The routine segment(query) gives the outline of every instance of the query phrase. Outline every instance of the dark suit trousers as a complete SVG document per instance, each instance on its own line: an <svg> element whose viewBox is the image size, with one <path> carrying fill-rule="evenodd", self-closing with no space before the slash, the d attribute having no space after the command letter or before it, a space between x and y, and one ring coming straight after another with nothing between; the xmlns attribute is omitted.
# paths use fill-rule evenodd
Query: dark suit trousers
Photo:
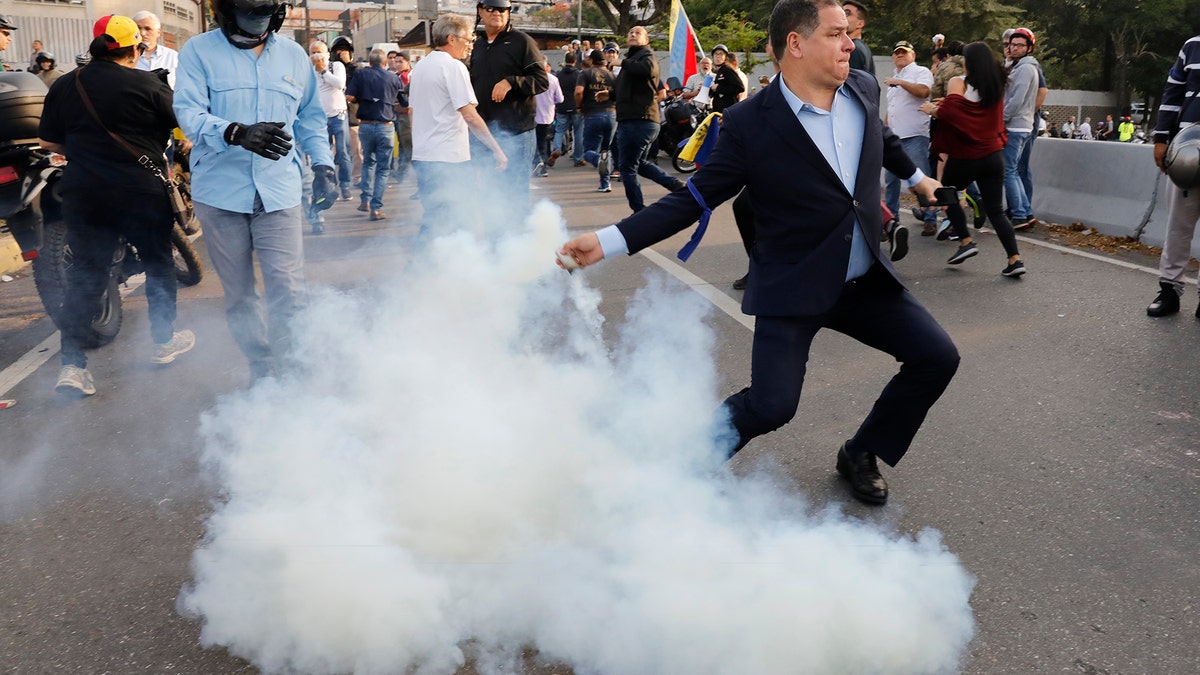
<svg viewBox="0 0 1200 675"><path fill-rule="evenodd" d="M817 332L827 327L889 354L901 363L900 371L890 380L850 443L853 450L869 452L893 467L903 457L930 409L948 385L958 367L959 355L949 336L909 292L898 285L877 263L863 278L847 283L841 296L832 309L824 315L808 317L757 317L753 340L751 386L727 398L724 405L739 437L730 454L736 453L753 438L779 428L792 419L798 407L811 343Z"/></svg>

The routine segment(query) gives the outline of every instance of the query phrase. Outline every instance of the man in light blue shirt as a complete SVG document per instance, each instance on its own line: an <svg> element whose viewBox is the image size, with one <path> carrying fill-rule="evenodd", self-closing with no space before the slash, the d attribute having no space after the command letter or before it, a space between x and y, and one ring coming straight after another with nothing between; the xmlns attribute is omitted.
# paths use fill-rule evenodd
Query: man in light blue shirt
<svg viewBox="0 0 1200 675"><path fill-rule="evenodd" d="M313 69L303 47L274 35L282 23L287 7L272 0L217 1L215 11L220 28L192 39L182 49L173 108L185 134L194 143L191 158L192 197L206 233L208 249L224 289L227 318L232 335L250 362L252 379L270 375L290 349L290 321L306 302L301 220L301 154L292 144L293 135L313 162L313 206L327 209L338 196L324 112L318 97ZM256 252L263 277L269 321L265 318L252 267Z"/></svg>

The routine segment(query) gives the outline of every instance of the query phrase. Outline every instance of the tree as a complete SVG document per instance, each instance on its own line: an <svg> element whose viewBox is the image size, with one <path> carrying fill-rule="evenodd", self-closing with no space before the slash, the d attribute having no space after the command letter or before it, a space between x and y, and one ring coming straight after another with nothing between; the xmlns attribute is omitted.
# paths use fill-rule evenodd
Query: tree
<svg viewBox="0 0 1200 675"><path fill-rule="evenodd" d="M670 4L669 0L592 0L601 11L604 21L617 36L625 36L629 29L635 26L654 26L665 16Z"/></svg>
<svg viewBox="0 0 1200 675"><path fill-rule="evenodd" d="M739 64L742 71L749 72L760 62L753 58L753 53L764 47L767 36L766 31L758 29L755 23L747 19L745 12L729 11L703 26L697 30L698 38L702 46L709 51L717 44L725 44L731 52L739 52L743 54Z"/></svg>

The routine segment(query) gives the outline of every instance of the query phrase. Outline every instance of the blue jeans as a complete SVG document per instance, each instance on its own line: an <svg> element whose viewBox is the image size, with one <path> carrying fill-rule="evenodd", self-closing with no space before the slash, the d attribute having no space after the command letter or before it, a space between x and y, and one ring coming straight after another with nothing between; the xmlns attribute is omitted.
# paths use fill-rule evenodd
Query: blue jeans
<svg viewBox="0 0 1200 675"><path fill-rule="evenodd" d="M1005 164L1004 183L1007 205L1014 220L1027 218L1031 217L1031 207L1029 199L1019 174L1019 162L1021 155L1029 144L1031 135L1029 132L1016 132L1008 131L1008 141L1004 149L1004 160Z"/></svg>
<svg viewBox="0 0 1200 675"><path fill-rule="evenodd" d="M504 130L495 122L488 122L488 128L507 158L507 167L501 172L496 171L492 152L471 136L471 162L477 173L478 186L483 190L494 190L505 197L496 204L500 210L493 219L494 223L502 227L524 219L528 212L530 185L530 171L535 153L536 137L535 129L517 133Z"/></svg>
<svg viewBox="0 0 1200 675"><path fill-rule="evenodd" d="M327 118L327 127L335 162L340 189L344 192L349 192L351 181L351 168L352 164L349 152L349 130L347 117L344 113L340 115Z"/></svg>
<svg viewBox="0 0 1200 675"><path fill-rule="evenodd" d="M476 217L471 204L463 195L474 193L475 169L467 162L457 163L414 160L412 164L417 180L417 190L423 210L422 220L417 239L418 248L425 246L434 238L461 230L474 232Z"/></svg>
<svg viewBox="0 0 1200 675"><path fill-rule="evenodd" d="M682 185L681 181L665 172L647 159L648 155L658 136L660 124L652 120L625 120L618 123L616 139L618 168L621 174L621 179L630 208L636 213L645 207L638 176L645 177L669 190L678 190Z"/></svg>
<svg viewBox="0 0 1200 675"><path fill-rule="evenodd" d="M553 144L555 149L562 153L565 134L569 126L572 130L574 139L571 159L575 162L580 162L583 158L584 119L581 113L575 112L573 113L556 113L555 120L555 132Z"/></svg>
<svg viewBox="0 0 1200 675"><path fill-rule="evenodd" d="M576 146L585 160L594 166L598 165L601 154L606 153L610 151L616 125L615 118L615 111L603 111L589 114L584 117L584 130L581 143L577 138ZM600 188L610 188L609 172L600 172Z"/></svg>
<svg viewBox="0 0 1200 675"><path fill-rule="evenodd" d="M379 210L382 206L382 200L390 171L390 164L394 146L394 132L392 124L359 124L359 135L363 156L361 188L361 200L366 203L369 199L371 210Z"/></svg>
<svg viewBox="0 0 1200 675"><path fill-rule="evenodd" d="M1025 190L1026 198L1030 205L1030 215L1032 215L1033 187L1030 164L1033 144L1036 138L1036 134L1031 134L1030 139L1019 159L1018 166L1018 172L1023 186Z"/></svg>
<svg viewBox="0 0 1200 675"><path fill-rule="evenodd" d="M393 168L398 182L403 181L411 160L412 145L411 130L411 121L408 115L397 113L394 125L398 150L393 162Z"/></svg>
<svg viewBox="0 0 1200 675"><path fill-rule="evenodd" d="M926 136L915 136L900 139L903 148L918 169L927 175L931 175L928 163L929 157L930 138ZM889 171L885 171L885 204L892 213L899 217L900 178L896 176ZM926 220L930 214L926 213Z"/></svg>

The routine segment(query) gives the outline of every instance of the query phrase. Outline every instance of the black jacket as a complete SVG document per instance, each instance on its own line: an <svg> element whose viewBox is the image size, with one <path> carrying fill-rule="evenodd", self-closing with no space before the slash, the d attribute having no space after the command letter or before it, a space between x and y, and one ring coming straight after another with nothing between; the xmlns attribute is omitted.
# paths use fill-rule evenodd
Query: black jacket
<svg viewBox="0 0 1200 675"><path fill-rule="evenodd" d="M564 95L563 102L556 104L556 114L562 114L575 113L577 109L575 103L574 92L581 70L572 65L564 65L557 75L560 84Z"/></svg>
<svg viewBox="0 0 1200 675"><path fill-rule="evenodd" d="M657 59L648 47L637 46L631 48L622 63L618 74L615 93L616 103L616 118L618 122L625 120L650 120L658 123L660 119L657 97L659 77L659 69Z"/></svg>
<svg viewBox="0 0 1200 675"><path fill-rule="evenodd" d="M712 98L712 107L714 112L722 112L727 108L738 102L738 97L745 89L741 79L735 70L728 63L724 63L715 73L714 84L718 85L715 94Z"/></svg>
<svg viewBox="0 0 1200 675"><path fill-rule="evenodd" d="M173 110L173 93L166 81L153 73L126 68L112 61L96 61L85 67L76 69L57 79L46 94L39 126L39 137L63 145L70 160L64 171L63 188L70 190L83 189L118 190L160 196L164 194L163 182L140 164L135 157L111 138L108 131L118 135L153 162L161 170L165 170L164 149L177 122ZM82 85L104 127L97 123L84 105L76 89L77 78Z"/></svg>
<svg viewBox="0 0 1200 675"><path fill-rule="evenodd" d="M510 27L500 33L490 45L485 32L479 35L470 59L470 73L474 92L478 102L478 112L485 121L497 123L502 129L516 134L535 129L536 95L549 89L548 75L541 63L542 57L534 41L524 33ZM503 78L513 87L500 104L492 101L492 89Z"/></svg>

